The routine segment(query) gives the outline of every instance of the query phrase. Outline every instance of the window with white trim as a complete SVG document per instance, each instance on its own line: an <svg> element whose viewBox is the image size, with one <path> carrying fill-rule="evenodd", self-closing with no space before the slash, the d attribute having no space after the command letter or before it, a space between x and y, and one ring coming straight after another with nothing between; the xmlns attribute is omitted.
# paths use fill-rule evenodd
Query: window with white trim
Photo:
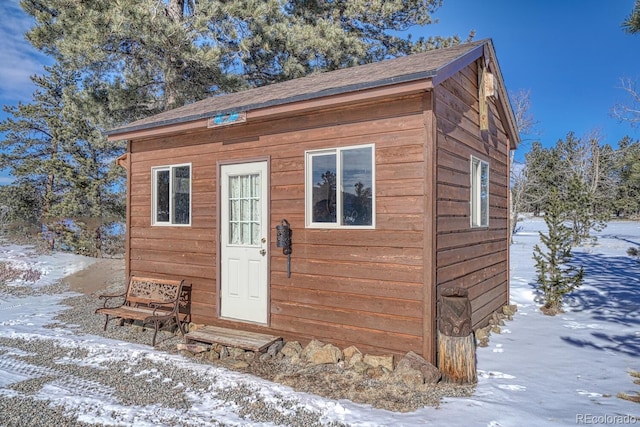
<svg viewBox="0 0 640 427"><path fill-rule="evenodd" d="M349 227L356 228L375 228L375 158L374 145L356 146L306 152L306 178L305 183L306 205L306 227L327 228Z"/></svg>
<svg viewBox="0 0 640 427"><path fill-rule="evenodd" d="M486 162L472 156L471 161L471 227L488 227L489 223L489 164Z"/></svg>
<svg viewBox="0 0 640 427"><path fill-rule="evenodd" d="M191 164L183 164L179 165L175 165L156 167L152 168L152 225L190 225L191 217Z"/></svg>

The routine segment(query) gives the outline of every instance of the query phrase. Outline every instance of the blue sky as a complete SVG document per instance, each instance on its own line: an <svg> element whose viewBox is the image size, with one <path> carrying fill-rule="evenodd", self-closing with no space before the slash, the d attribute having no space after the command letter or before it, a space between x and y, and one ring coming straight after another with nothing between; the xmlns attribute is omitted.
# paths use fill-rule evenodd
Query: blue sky
<svg viewBox="0 0 640 427"><path fill-rule="evenodd" d="M621 78L630 78L640 83L640 35L630 35L622 31L621 23L631 12L634 0L456 0L446 0L435 16L440 22L426 27L427 35L442 35L457 34L464 38L472 28L476 31L475 39L492 38L507 88L511 93L522 89L531 91L531 112L539 123L537 139L546 146L553 145L571 131L584 137L594 131L599 132L604 142L614 145L626 135L640 140L640 131L611 117L612 106L627 99L624 91L619 88ZM522 159L530 143L525 141L515 158Z"/></svg>
<svg viewBox="0 0 640 427"><path fill-rule="evenodd" d="M434 16L439 22L421 29L410 29L413 36L446 35L458 34L464 39L472 28L476 33L475 40L492 37L507 88L511 92L528 89L531 93L532 113L539 124L536 138L546 146L553 145L571 131L582 137L596 130L602 137L602 142L615 145L625 134L640 140L640 131L611 117L610 113L614 103L627 100L625 93L619 87L621 78L630 78L640 83L640 35L628 35L621 30L621 23L631 12L634 0L531 0L527 1L505 0L444 0L443 6ZM28 76L42 73L42 63L48 59L34 51L24 39L23 34L32 24L20 8L18 0L1 0L0 5L2 20L0 27L0 59L0 100L2 104L16 105L18 101L28 102L34 89ZM515 157L521 160L529 145L525 142ZM9 180L0 173L0 184ZM0 120L6 116L0 111Z"/></svg>

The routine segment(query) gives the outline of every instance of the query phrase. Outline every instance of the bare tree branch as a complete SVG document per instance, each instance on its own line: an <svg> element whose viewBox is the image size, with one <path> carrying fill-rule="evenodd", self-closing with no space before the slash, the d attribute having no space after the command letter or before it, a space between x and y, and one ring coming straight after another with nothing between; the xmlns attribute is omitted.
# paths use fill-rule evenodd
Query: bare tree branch
<svg viewBox="0 0 640 427"><path fill-rule="evenodd" d="M539 122L534 117L530 110L531 110L531 94L530 89L520 89L516 92L511 92L509 97L513 108L516 121L517 130L520 135L534 135L540 132L537 128Z"/></svg>
<svg viewBox="0 0 640 427"><path fill-rule="evenodd" d="M637 88L636 82L629 78L621 78L621 85L617 88L624 90L630 99L626 102L616 103L612 110L612 115L616 118L621 121L629 122L631 126L637 127L640 126L640 93Z"/></svg>

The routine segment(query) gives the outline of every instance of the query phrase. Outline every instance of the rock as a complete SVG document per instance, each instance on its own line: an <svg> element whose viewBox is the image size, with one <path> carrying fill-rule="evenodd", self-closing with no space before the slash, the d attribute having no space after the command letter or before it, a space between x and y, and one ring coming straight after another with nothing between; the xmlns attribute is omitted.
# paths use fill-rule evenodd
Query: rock
<svg viewBox="0 0 640 427"><path fill-rule="evenodd" d="M196 354L205 352L209 351L209 347L201 344L192 344L178 343L177 346L177 350L184 350L189 352L193 354Z"/></svg>
<svg viewBox="0 0 640 427"><path fill-rule="evenodd" d="M211 361L218 360L220 357L219 353L218 353L213 349L209 351L207 355L207 359Z"/></svg>
<svg viewBox="0 0 640 427"><path fill-rule="evenodd" d="M315 365L326 364L335 364L339 362L342 358L342 353L339 348L331 344L327 344L322 347L313 351L309 352L306 357L308 361Z"/></svg>
<svg viewBox="0 0 640 427"><path fill-rule="evenodd" d="M360 360L362 360L362 354L355 346L351 346L346 348L342 351L344 359L344 360L348 365L352 365L351 360L355 357L360 356Z"/></svg>
<svg viewBox="0 0 640 427"><path fill-rule="evenodd" d="M407 367L419 370L422 365L429 364L424 358L412 351L409 351L398 363L396 369L401 369Z"/></svg>
<svg viewBox="0 0 640 427"><path fill-rule="evenodd" d="M256 353L255 353L251 351L246 351L243 356L245 361L250 364L256 359Z"/></svg>
<svg viewBox="0 0 640 427"><path fill-rule="evenodd" d="M283 340L277 340L277 341L270 345L267 351L267 352L271 357L275 357L277 353L281 351L284 346L284 344Z"/></svg>
<svg viewBox="0 0 640 427"><path fill-rule="evenodd" d="M476 329L475 333L475 337L477 341L480 341L484 339L488 339L490 333L490 329L486 327L484 328L480 328Z"/></svg>
<svg viewBox="0 0 640 427"><path fill-rule="evenodd" d="M290 341L286 343L280 351L280 353L287 357L292 357L295 355L299 355L302 351L302 347L298 341Z"/></svg>
<svg viewBox="0 0 640 427"><path fill-rule="evenodd" d="M223 346L221 346L221 348L219 352L220 358L221 359L225 359L229 357L229 353L227 347Z"/></svg>
<svg viewBox="0 0 640 427"><path fill-rule="evenodd" d="M272 357L271 355L267 353L264 353L259 356L259 360L262 362L264 362L268 361L272 359Z"/></svg>
<svg viewBox="0 0 640 427"><path fill-rule="evenodd" d="M493 312L489 320L489 325L493 326L495 325L499 325L502 320L502 316L504 315L497 313L499 312Z"/></svg>
<svg viewBox="0 0 640 427"><path fill-rule="evenodd" d="M384 367L380 365L379 365L375 367L371 367L366 370L365 373L368 378L374 379L378 379L384 376L386 372Z"/></svg>
<svg viewBox="0 0 640 427"><path fill-rule="evenodd" d="M239 360L243 359L246 351L240 348L230 347L228 349L229 355L231 358Z"/></svg>
<svg viewBox="0 0 640 427"><path fill-rule="evenodd" d="M396 369L393 374L393 378L403 383L408 386L419 386L424 384L424 378L422 373L418 370L407 367L400 370Z"/></svg>
<svg viewBox="0 0 640 427"><path fill-rule="evenodd" d="M223 364L231 369L244 369L250 366L248 363L242 360L237 360L229 358L223 362Z"/></svg>
<svg viewBox="0 0 640 427"><path fill-rule="evenodd" d="M301 357L305 360L309 360L309 356L316 351L323 347L325 344L322 342L314 339L305 347L301 354Z"/></svg>
<svg viewBox="0 0 640 427"><path fill-rule="evenodd" d="M197 330L200 329L204 328L205 325L203 324L196 324L192 322L191 321L188 325L188 331L192 332Z"/></svg>
<svg viewBox="0 0 640 427"><path fill-rule="evenodd" d="M500 326L496 325L495 325L491 327L491 332L494 333L499 334L501 333L501 329Z"/></svg>
<svg viewBox="0 0 640 427"><path fill-rule="evenodd" d="M363 362L363 356L361 353L357 353L353 355L347 364L350 367L354 366L355 364L359 362Z"/></svg>
<svg viewBox="0 0 640 427"><path fill-rule="evenodd" d="M223 351L221 350L225 347L223 345L219 343L216 343L212 345L212 349L213 349L218 353L220 354Z"/></svg>
<svg viewBox="0 0 640 427"><path fill-rule="evenodd" d="M353 363L352 367L354 371L361 374L366 372L371 366L367 364L362 361L358 361L354 363Z"/></svg>
<svg viewBox="0 0 640 427"><path fill-rule="evenodd" d="M508 316L514 316L517 311L517 305L506 305L502 307L502 309L503 313Z"/></svg>
<svg viewBox="0 0 640 427"><path fill-rule="evenodd" d="M427 362L427 364L422 366L420 370L426 384L435 384L440 381L442 377L442 373L438 369L438 368L431 364Z"/></svg>
<svg viewBox="0 0 640 427"><path fill-rule="evenodd" d="M364 356L363 361L367 364L375 368L379 366L384 367L389 372L393 371L393 355L374 356L368 354Z"/></svg>
<svg viewBox="0 0 640 427"><path fill-rule="evenodd" d="M419 355L411 351L410 351L401 359L396 368L394 375L403 382L408 385L415 385L427 383L434 384L438 382L441 378L441 374L438 369Z"/></svg>
<svg viewBox="0 0 640 427"><path fill-rule="evenodd" d="M491 326L488 326L483 328L479 328L475 330L476 345L480 347L486 347L488 346L490 334Z"/></svg>

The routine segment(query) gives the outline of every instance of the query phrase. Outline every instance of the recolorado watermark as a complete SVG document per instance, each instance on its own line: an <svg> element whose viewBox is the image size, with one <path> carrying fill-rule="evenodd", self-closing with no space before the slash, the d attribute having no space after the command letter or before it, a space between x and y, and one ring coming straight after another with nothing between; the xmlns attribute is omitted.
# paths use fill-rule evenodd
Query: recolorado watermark
<svg viewBox="0 0 640 427"><path fill-rule="evenodd" d="M576 424L581 425L632 425L636 424L640 425L640 418L632 415L612 415L608 414L602 415L598 415L583 413L581 414L576 414Z"/></svg>

